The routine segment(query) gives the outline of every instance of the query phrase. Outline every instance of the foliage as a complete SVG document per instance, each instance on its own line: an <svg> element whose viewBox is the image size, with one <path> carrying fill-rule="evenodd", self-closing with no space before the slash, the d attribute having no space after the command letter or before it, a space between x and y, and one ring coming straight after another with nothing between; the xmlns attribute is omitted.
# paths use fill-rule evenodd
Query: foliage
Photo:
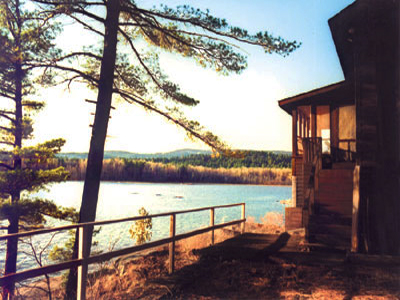
<svg viewBox="0 0 400 300"><path fill-rule="evenodd" d="M39 267L43 267L47 262L47 256L49 248L53 240L57 233L53 233L50 239L45 243L41 243L41 239L40 241L35 243L32 238L32 236L27 237L22 239L20 239L20 243L25 244L29 250L22 250L21 252L35 261ZM37 289L40 291L44 292L47 296L49 300L53 299L52 295L52 291L50 282L50 278L49 274L44 274L46 285L46 289L39 284L32 283L27 285L23 283L19 282L19 285L26 286L32 289Z"/></svg>
<svg viewBox="0 0 400 300"><path fill-rule="evenodd" d="M32 137L32 114L43 108L43 103L34 97L37 86L46 86L52 83L53 73L48 71L38 78L35 73L36 65L45 63L57 58L60 52L55 46L54 41L60 27L49 19L49 12L26 9L24 0L0 0L0 97L1 102L0 119L0 220L8 219L8 233L15 233L22 229L29 229L42 225L45 221L44 215L70 220L78 218L75 210L61 208L46 199L30 199L28 192L34 192L45 187L47 183L63 181L67 179L68 174L62 167L51 169L46 167L46 161L59 152L65 141L60 138L31 147L23 147L23 141ZM15 273L18 249L18 240L10 237L7 241L7 250L5 268L5 274ZM12 297L14 292L14 283L3 286L3 298Z"/></svg>
<svg viewBox="0 0 400 300"><path fill-rule="evenodd" d="M47 161L59 151L61 144L65 144L63 140L59 139L44 143L34 147L18 148L15 150L7 151L3 150L4 157L8 157L8 161L12 161L16 157L22 161L20 168L15 168L11 167L5 170L0 170L0 219L9 219L16 217L20 218L20 225L26 229L30 226L36 226L45 223L45 216L77 222L78 214L74 209L70 209L59 207L49 200L36 198L30 198L26 192L35 192L44 188L48 183L64 181L68 178L68 173L63 167L47 168ZM19 194L25 191L16 201L11 201L12 195ZM2 163L6 164L7 160Z"/></svg>
<svg viewBox="0 0 400 300"><path fill-rule="evenodd" d="M0 207L0 220L4 219L8 219L14 216L18 216L20 221L20 227L27 229L31 229L34 227L41 226L46 223L45 215L47 216L59 219L73 222L77 222L78 218L78 214L74 208L66 208L58 206L51 201L46 199L21 199L16 203L3 203Z"/></svg>
<svg viewBox="0 0 400 300"><path fill-rule="evenodd" d="M135 221L134 225L129 229L129 233L131 234L131 238L135 241L137 245L140 245L145 243L151 240L152 234L152 219L150 218L146 218L139 220ZM143 207L138 210L140 216L148 216L149 214L144 207Z"/></svg>
<svg viewBox="0 0 400 300"><path fill-rule="evenodd" d="M64 244L63 247L56 245L52 248L49 254L49 259L53 261L59 262L63 262L71 259L72 257L72 252L73 246L75 242L75 234L73 230L68 231L68 238Z"/></svg>
<svg viewBox="0 0 400 300"><path fill-rule="evenodd" d="M40 77L34 76L34 65L55 59L61 52L54 46L54 39L61 28L55 23L50 21L48 13L25 9L25 2L18 0L7 1L0 0L0 38L2 45L0 52L0 98L2 105L0 112L0 219L7 219L12 223L21 217L21 225L27 226L40 224L45 222L43 215L59 218L76 219L76 212L58 207L46 199L30 199L26 192L35 192L44 188L49 182L59 182L67 179L68 174L62 167L48 168L47 161L55 156L66 142L62 139L55 139L35 146L23 147L23 141L32 137L32 115L45 105L41 102L33 98L38 85L46 86L52 82L53 74L49 72Z"/></svg>
<svg viewBox="0 0 400 300"><path fill-rule="evenodd" d="M204 183L221 183L244 184L272 184L289 185L291 182L291 173L290 168L270 168L250 167L214 168L201 166L167 164L151 161L128 159L105 159L103 165L102 176L102 180L121 181L163 182L181 182ZM69 171L71 180L82 180L85 178L86 160L70 159L53 160L54 166L60 164Z"/></svg>
<svg viewBox="0 0 400 300"><path fill-rule="evenodd" d="M70 230L69 232L68 230L68 237L65 242L63 246L56 245L50 250L48 254L48 258L52 261L57 262L64 262L72 259L73 257L73 250L75 242L76 237L75 232L74 230ZM62 284L65 288L69 274L69 271L65 272L64 271L61 277L62 279ZM101 228L99 228L92 233L95 237L101 230ZM98 241L94 241L92 246L96 246L98 245ZM93 254L97 254L101 252L96 252Z"/></svg>
<svg viewBox="0 0 400 300"><path fill-rule="evenodd" d="M74 230L70 230L69 232L68 230L68 238L62 247L58 246L60 245L55 245L51 250L49 254L50 261L51 260L57 262L64 262L72 259L73 248L75 241L75 232ZM93 234L96 235L101 232L101 228L96 229ZM98 245L98 241L94 241L93 244L94 246Z"/></svg>
<svg viewBox="0 0 400 300"><path fill-rule="evenodd" d="M200 101L184 93L177 83L171 81L162 69L159 62L161 53L169 52L193 60L201 67L211 69L222 75L233 73L241 73L247 66L246 52L235 44L242 43L262 47L266 53L287 56L301 45L296 41L287 41L266 31L253 34L244 29L229 24L225 19L216 17L205 11L185 5L174 8L163 5L144 10L133 1L95 1L33 0L51 10L54 15L61 14L70 18L102 39L107 38L100 28L105 26L111 30L111 26L104 17L108 13L114 12L118 20L117 28L118 36L118 51L116 51L113 84L113 94L124 101L141 106L145 109L160 115L185 130L191 139L196 137L217 151L231 154L226 145L210 132L205 129L199 122L187 119L181 110L182 106L196 106ZM65 72L63 82L86 82L89 87L96 91L100 86L100 67L105 51L92 44L81 51L66 54L53 61L51 67Z"/></svg>
<svg viewBox="0 0 400 300"><path fill-rule="evenodd" d="M186 166L190 165L195 166L202 166L212 168L237 168L244 167L248 168L251 167L274 168L291 168L291 156L287 154L283 154L266 151L245 151L243 157L219 156L214 156L205 154L191 155L186 157L156 158L151 160L155 162L161 162L165 164L171 163L180 166Z"/></svg>

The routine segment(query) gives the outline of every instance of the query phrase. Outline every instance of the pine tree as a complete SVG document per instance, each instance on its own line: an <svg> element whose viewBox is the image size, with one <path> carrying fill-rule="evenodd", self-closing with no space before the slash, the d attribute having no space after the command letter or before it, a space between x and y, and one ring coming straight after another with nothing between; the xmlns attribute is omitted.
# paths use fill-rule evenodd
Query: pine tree
<svg viewBox="0 0 400 300"><path fill-rule="evenodd" d="M68 173L61 167L51 169L46 165L47 160L59 152L65 141L61 139L56 139L32 147L23 147L23 140L31 138L33 130L31 114L43 107L43 102L30 99L35 93L35 88L38 83L47 84L51 82L51 74L47 73L34 81L33 76L33 64L49 61L58 55L59 51L55 50L53 41L59 28L48 21L48 15L25 10L23 1L17 0L0 0L0 99L1 103L0 116L0 220L8 220L9 225L3 229L7 229L9 234L36 227L45 223L45 215L61 219L76 220L78 214L72 209L65 209L57 206L51 201L46 199L30 198L28 193L38 191L48 183L66 180ZM7 242L5 274L15 273L16 269L18 242L17 238L10 238ZM10 283L3 287L3 299L10 297L14 294L14 284Z"/></svg>
<svg viewBox="0 0 400 300"><path fill-rule="evenodd" d="M198 138L218 152L228 153L226 145L210 132L206 130L196 121L189 120L182 114L180 106L194 106L198 104L197 100L181 92L179 85L169 80L160 67L158 53L162 51L171 52L195 61L204 68L210 68L224 75L234 72L240 74L247 66L247 60L235 43L244 43L262 47L266 53L275 53L286 56L300 46L296 41L290 42L266 32L260 32L253 35L244 29L229 25L226 20L212 16L208 11L204 11L185 5L175 9L162 5L158 8L148 9L139 8L133 0L33 0L56 13L69 17L97 35L103 40L104 47L98 51L92 50L72 53L54 62L53 67L73 73L69 78L70 83L75 80L85 80L91 88L98 91L95 116L90 146L80 214L80 222L87 222L95 219L106 136L113 95L131 103L139 105L164 117L185 130L190 137ZM76 64L67 64L67 60L82 59L88 60L84 68L77 68ZM68 292L75 290L71 285ZM139 47L144 42L147 46Z"/></svg>

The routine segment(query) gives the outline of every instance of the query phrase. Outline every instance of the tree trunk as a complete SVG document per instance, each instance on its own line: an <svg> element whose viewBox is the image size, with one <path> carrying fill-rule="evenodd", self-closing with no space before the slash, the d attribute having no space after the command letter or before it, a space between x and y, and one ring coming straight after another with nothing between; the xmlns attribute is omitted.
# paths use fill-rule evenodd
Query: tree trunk
<svg viewBox="0 0 400 300"><path fill-rule="evenodd" d="M15 119L14 148L22 148L22 131L23 133L22 125L23 121L22 100L22 82L24 74L22 70L22 56L19 52L18 58L14 65L15 69ZM18 246L18 238L11 238L7 240L7 245L5 267L5 275L17 272L16 271ZM21 51L20 31L22 26L19 10L19 1L17 0L16 3L16 14L18 29L17 27L18 33L16 37L15 43L19 50L18 52ZM8 234L18 233L19 215L17 214L11 216L9 219ZM3 299L8 299L12 298L14 294L15 285L14 283L10 283L3 287ZM17 154L13 158L13 167L15 171L21 170L22 164L21 159ZM11 196L11 200L12 204L16 204L20 198L20 191L15 191Z"/></svg>
<svg viewBox="0 0 400 300"><path fill-rule="evenodd" d="M79 223L95 221L103 159L105 142L112 100L112 95L117 43L118 24L120 9L120 5L119 0L109 0L107 3L107 16L105 22L105 27L104 48L101 66L95 117L93 126L84 185ZM71 298L75 297L77 282L76 269L70 271L67 286L67 298ZM75 241L73 257L77 257L77 247L78 237ZM89 234L88 253L90 253L90 249L93 227Z"/></svg>
<svg viewBox="0 0 400 300"><path fill-rule="evenodd" d="M21 148L22 144L22 102L21 98L22 86L22 73L20 64L16 64L16 91L15 95L16 107L15 141L14 139L15 148ZM10 274L16 272L17 259L18 243L18 238L11 238L7 240L6 260L5 265L5 274ZM12 215L9 219L8 234L18 233L19 217L18 213L17 215ZM14 293L15 283L10 283L4 287L3 292L3 298L6 299L12 297ZM22 165L21 158L17 155L13 157L14 163L14 170L21 170ZM20 191L15 191L11 196L11 202L14 204L18 203L20 196Z"/></svg>

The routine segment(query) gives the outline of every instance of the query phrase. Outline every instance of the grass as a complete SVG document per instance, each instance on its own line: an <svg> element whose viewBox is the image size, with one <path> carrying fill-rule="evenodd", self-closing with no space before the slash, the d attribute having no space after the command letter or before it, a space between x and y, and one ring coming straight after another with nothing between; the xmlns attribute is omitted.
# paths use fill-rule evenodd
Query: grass
<svg viewBox="0 0 400 300"><path fill-rule="evenodd" d="M209 247L211 239L210 232L177 242L176 271L173 276L168 275L168 247L164 246L140 256L130 257L111 262L100 271L89 278L88 299L239 299L400 299L400 265L391 263L374 264L368 263L368 259L362 262L349 261L344 253L310 252L301 245L304 238L302 231L293 234L295 248L286 251L257 251L251 248L242 248L242 253L235 253L222 248L222 252L216 251ZM283 217L276 213L268 213L262 219L263 224L255 222L254 218L248 218L245 231L258 237L265 235L278 240L283 236L289 236L282 227ZM225 242L219 245L229 244L230 239L238 234L239 226L215 231L216 242ZM62 292L58 291L53 294L61 298ZM248 255L251 251L262 255ZM255 246L261 247L256 241ZM205 247L204 250L194 251Z"/></svg>

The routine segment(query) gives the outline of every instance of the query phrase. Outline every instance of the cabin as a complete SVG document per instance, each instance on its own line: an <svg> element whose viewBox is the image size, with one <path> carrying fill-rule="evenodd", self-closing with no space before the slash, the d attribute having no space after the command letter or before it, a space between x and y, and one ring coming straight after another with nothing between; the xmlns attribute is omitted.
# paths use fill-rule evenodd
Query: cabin
<svg viewBox="0 0 400 300"><path fill-rule="evenodd" d="M287 98L279 101L279 106L292 117L292 203L285 211L285 225L287 230L305 227L306 237L310 245L321 246L355 252L400 255L400 130L399 21L400 12L398 0L357 0L328 21L345 79L340 82Z"/></svg>

